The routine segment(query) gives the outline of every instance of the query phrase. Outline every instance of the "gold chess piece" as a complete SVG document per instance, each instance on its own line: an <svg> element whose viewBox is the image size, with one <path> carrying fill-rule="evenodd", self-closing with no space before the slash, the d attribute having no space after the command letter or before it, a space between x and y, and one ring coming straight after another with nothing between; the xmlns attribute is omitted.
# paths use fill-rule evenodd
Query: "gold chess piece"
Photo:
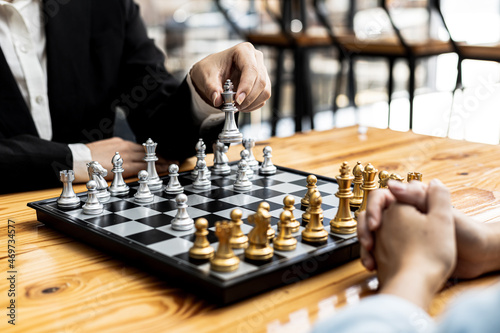
<svg viewBox="0 0 500 333"><path fill-rule="evenodd" d="M353 196L351 189L351 183L354 178L355 177L350 175L350 169L347 162L343 162L340 169L340 174L336 178L339 185L339 189L335 196L339 198L339 207L336 216L330 221L331 231L335 233L344 234L356 233L357 223L353 217L350 210L350 200Z"/></svg>
<svg viewBox="0 0 500 333"><path fill-rule="evenodd" d="M295 200L293 196L289 195L288 195L283 199L283 203L284 205L283 210L288 211L291 213L291 220L290 224L291 232L294 233L299 231L300 227L300 222L295 218L293 214L293 210L295 210Z"/></svg>
<svg viewBox="0 0 500 333"><path fill-rule="evenodd" d="M306 180L307 184L307 189L308 189L305 195L301 200L301 205L305 207L309 206L310 197L314 192L317 188L317 177L313 175L309 175Z"/></svg>
<svg viewBox="0 0 500 333"><path fill-rule="evenodd" d="M376 169L369 163L364 169L363 174L363 183L362 188L363 192L363 201L359 209L355 211L355 218L357 219L360 213L366 210L367 203L367 199L370 191L372 191L378 188L375 178L377 174L378 170Z"/></svg>
<svg viewBox="0 0 500 333"><path fill-rule="evenodd" d="M413 180L422 181L422 174L418 172L408 172L407 177L407 182L409 182Z"/></svg>
<svg viewBox="0 0 500 333"><path fill-rule="evenodd" d="M271 241L275 238L275 230L271 227L270 223L267 232L267 236L270 242ZM264 209L268 212L270 212L270 204L267 202L264 201L259 204L259 208L263 208Z"/></svg>
<svg viewBox="0 0 500 333"><path fill-rule="evenodd" d="M195 235L196 236L195 241L193 245L189 251L189 256L194 259L203 260L207 260L212 258L214 254L214 248L210 244L207 239L208 232L207 227L208 229L208 221L204 218L198 218L195 223L196 230Z"/></svg>
<svg viewBox="0 0 500 333"><path fill-rule="evenodd" d="M388 171L382 170L384 171L380 171L378 175L379 181L379 188L388 188L388 182L390 175Z"/></svg>
<svg viewBox="0 0 500 333"><path fill-rule="evenodd" d="M390 179L402 182L404 181L404 178L398 174L397 173L393 173L389 176L389 180Z"/></svg>
<svg viewBox="0 0 500 333"><path fill-rule="evenodd" d="M292 236L291 227L293 214L289 210L284 210L280 215L280 223L279 221L280 228L280 232L274 241L273 246L275 250L284 251L290 251L295 249L297 244L297 239Z"/></svg>
<svg viewBox="0 0 500 333"><path fill-rule="evenodd" d="M248 246L245 250L245 257L251 260L270 260L272 257L274 252L273 248L269 246L269 240L267 236L267 231L269 227L270 223L271 215L267 210L263 208L259 208L255 214L249 216L249 221L255 224L255 226L248 235L249 242Z"/></svg>
<svg viewBox="0 0 500 333"><path fill-rule="evenodd" d="M353 196L350 200L350 205L353 207L358 207L361 205L363 198L363 192L361 188L361 187L363 183L363 172L364 168L359 160L356 165L353 169L352 172L354 177L353 184Z"/></svg>
<svg viewBox="0 0 500 333"><path fill-rule="evenodd" d="M310 206L308 209L310 216L310 221L302 232L302 240L306 242L315 243L322 243L327 241L328 235L327 231L324 228L321 218L323 214L323 210L321 208L322 198L319 192L315 191L310 198Z"/></svg>
<svg viewBox="0 0 500 333"><path fill-rule="evenodd" d="M215 233L218 238L219 244L215 256L211 259L210 264L211 269L215 271L222 272L230 272L235 270L238 268L240 260L234 253L231 247L229 242L232 232L233 226L232 222L222 221L224 222L216 222L215 226L216 228Z"/></svg>
<svg viewBox="0 0 500 333"><path fill-rule="evenodd" d="M242 232L241 227L242 223L243 223L241 219L243 214L240 208L232 210L230 215L233 225L232 234L230 240L230 244L233 249L240 248L246 248L248 245L248 237Z"/></svg>

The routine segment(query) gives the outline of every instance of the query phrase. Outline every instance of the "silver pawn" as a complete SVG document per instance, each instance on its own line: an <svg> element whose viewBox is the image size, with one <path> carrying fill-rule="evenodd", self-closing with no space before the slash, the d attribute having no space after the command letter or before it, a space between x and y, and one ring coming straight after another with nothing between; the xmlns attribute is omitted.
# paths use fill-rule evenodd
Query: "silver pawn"
<svg viewBox="0 0 500 333"><path fill-rule="evenodd" d="M146 203L151 202L154 200L154 196L151 192L148 185L148 180L149 176L147 171L145 170L141 170L138 174L139 181L138 181L140 185L137 191L134 196L134 200L139 203Z"/></svg>
<svg viewBox="0 0 500 333"><path fill-rule="evenodd" d="M64 170L60 172L60 180L63 184L63 189L61 194L57 201L58 206L62 208L76 208L80 206L81 201L76 195L73 189L72 183L75 179L73 170Z"/></svg>
<svg viewBox="0 0 500 333"><path fill-rule="evenodd" d="M107 170L101 166L99 162L95 161L90 161L92 162L87 163L87 169L89 177L89 180L94 180L96 183L97 195L101 203L102 202L107 202L110 198L110 194L108 190L108 184L104 178L107 176Z"/></svg>
<svg viewBox="0 0 500 333"><path fill-rule="evenodd" d="M82 210L83 208L83 213L89 215L94 215L101 214L103 211L103 204L99 201L97 187L97 182L93 180L91 180L87 182L86 186L88 190L86 203L83 205Z"/></svg>
<svg viewBox="0 0 500 333"><path fill-rule="evenodd" d="M122 166L123 164L123 160L118 152L116 152L111 161L113 167L111 171L115 174L111 184L109 188L109 192L114 196L118 196L125 195L129 193L129 185L128 187L123 178L122 174L124 170Z"/></svg>
<svg viewBox="0 0 500 333"><path fill-rule="evenodd" d="M223 143L218 140L213 144L214 158L214 165L212 169L213 173L217 175L228 175L231 173L231 169L228 163L228 159L226 155L229 148Z"/></svg>
<svg viewBox="0 0 500 333"><path fill-rule="evenodd" d="M235 113L237 109L234 104L235 97L234 97L236 93L233 90L233 85L230 79L227 79L224 85L224 91L225 92L221 93L223 100L223 104L222 111L225 112L225 121L222 132L218 136L219 140L224 143L238 143L242 141L242 135L239 131L236 124L235 117Z"/></svg>
<svg viewBox="0 0 500 333"><path fill-rule="evenodd" d="M161 189L163 185L163 181L159 177L157 173L155 162L159 160L156 154L157 143L153 142L152 138L148 138L148 140L143 145L146 154L143 159L147 164L147 170L149 177L148 186L151 191L156 191Z"/></svg>
<svg viewBox="0 0 500 333"><path fill-rule="evenodd" d="M206 167L206 163L205 160L198 160L197 165L198 169L198 173L196 177L196 178L192 184L194 189L199 190L209 190L211 187L211 182L206 176L205 171Z"/></svg>
<svg viewBox="0 0 500 333"><path fill-rule="evenodd" d="M263 161L259 170L260 174L267 175L272 175L276 173L277 169L274 165L271 159L272 155L272 149L270 146L266 146L263 150Z"/></svg>
<svg viewBox="0 0 500 333"><path fill-rule="evenodd" d="M248 180L247 173L249 169L246 161L245 160L241 160L238 164L238 168L235 182L233 185L234 190L239 191L248 191L252 189L252 183Z"/></svg>
<svg viewBox="0 0 500 333"><path fill-rule="evenodd" d="M195 167L191 173L192 178L196 178L197 177L199 168L198 167L198 162L201 160L205 161L206 156L205 152L206 150L206 146L203 140L203 139L200 138L195 147L197 160ZM205 176L210 179L211 174L205 163Z"/></svg>
<svg viewBox="0 0 500 333"><path fill-rule="evenodd" d="M170 194L178 194L183 193L184 189L181 185L178 179L179 174L178 173L179 169L178 165L172 163L169 167L169 181L166 187L165 188L165 193Z"/></svg>
<svg viewBox="0 0 500 333"><path fill-rule="evenodd" d="M241 161L245 160L244 161L246 162L247 166L246 174L248 179L253 179L254 175L254 174L253 170L249 167L248 156L249 158L249 152L245 149L240 152Z"/></svg>
<svg viewBox="0 0 500 333"><path fill-rule="evenodd" d="M178 194L175 199L177 206L177 212L175 218L171 221L172 229L175 230L182 231L191 230L194 225L194 221L189 216L187 212L187 196L184 194Z"/></svg>
<svg viewBox="0 0 500 333"><path fill-rule="evenodd" d="M245 149L249 152L249 155L247 160L249 168L253 170L257 171L259 167L259 164L255 157L253 153L253 149L255 146L255 140L251 138L249 138L243 140L243 145Z"/></svg>

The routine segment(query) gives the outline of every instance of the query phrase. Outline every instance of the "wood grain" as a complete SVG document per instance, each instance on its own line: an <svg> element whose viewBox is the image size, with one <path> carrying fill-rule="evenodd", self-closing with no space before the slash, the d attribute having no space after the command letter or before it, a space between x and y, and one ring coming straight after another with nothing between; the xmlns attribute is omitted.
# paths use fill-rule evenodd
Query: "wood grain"
<svg viewBox="0 0 500 333"><path fill-rule="evenodd" d="M153 276L116 257L111 257L47 227L36 221L35 211L26 207L27 202L59 196L61 189L46 190L0 196L0 259L6 264L7 234L7 219L16 220L17 269L18 273L17 294L18 316L15 331L24 332L167 332L266 332L268 325L288 322L296 311L305 311L311 323L328 310L374 292L376 281L373 274L364 270L359 261L354 261L315 277L265 293L223 308L217 308L211 303L173 285L167 276ZM332 177L337 175L340 164L345 160L352 165L357 161L370 162L377 168L399 173L405 177L407 171L418 171L424 173L424 182L438 177L451 189L453 204L459 209L484 221L500 220L499 200L500 182L497 176L500 166L500 147L370 128L366 134L358 134L355 127L328 131L299 134L289 138L274 138L258 144L254 152L259 160L263 146L272 145L275 164ZM432 316L441 313L451 299L476 286L486 286L500 281L498 273L472 281L452 281L436 297L430 309ZM8 283L3 275L0 281L0 307L6 309ZM232 161L238 159L241 146L230 148L229 156ZM181 171L194 167L194 158L182 164ZM2 316L0 332L7 328L6 317ZM77 185L75 191L84 191L84 185ZM213 158L210 154L207 160L210 165Z"/></svg>

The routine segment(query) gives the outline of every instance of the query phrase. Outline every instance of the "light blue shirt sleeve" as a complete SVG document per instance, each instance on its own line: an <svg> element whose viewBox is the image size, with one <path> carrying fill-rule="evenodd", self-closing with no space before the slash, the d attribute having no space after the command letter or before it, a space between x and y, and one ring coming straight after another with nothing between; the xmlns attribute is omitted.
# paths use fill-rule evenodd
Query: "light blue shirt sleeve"
<svg viewBox="0 0 500 333"><path fill-rule="evenodd" d="M496 333L500 332L500 284L480 291L472 291L465 294L452 304L445 313L438 327L438 332L463 333L471 333L475 332L488 333Z"/></svg>
<svg viewBox="0 0 500 333"><path fill-rule="evenodd" d="M396 296L382 294L363 299L360 303L346 308L329 318L318 322L313 329L313 333L341 333L346 332L353 333L375 333L379 332L388 333L394 333L398 332L413 333L432 332L435 328L435 324L431 317L424 311L412 303Z"/></svg>
<svg viewBox="0 0 500 333"><path fill-rule="evenodd" d="M450 306L437 325L429 315L417 306L401 298L390 295L378 295L366 298L359 303L341 310L334 316L318 322L312 331L316 333L342 333L346 332L365 333L375 333L379 332L390 333L469 333L500 333L500 285L479 291L476 290L465 294Z"/></svg>

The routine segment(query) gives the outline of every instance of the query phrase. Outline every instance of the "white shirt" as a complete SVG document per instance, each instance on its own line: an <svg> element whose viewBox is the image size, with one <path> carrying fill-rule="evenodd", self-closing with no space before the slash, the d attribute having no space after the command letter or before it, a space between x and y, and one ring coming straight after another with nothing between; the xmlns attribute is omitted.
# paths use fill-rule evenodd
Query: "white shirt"
<svg viewBox="0 0 500 333"><path fill-rule="evenodd" d="M15 0L11 3L4 0L0 0L0 45L9 66L22 94L29 108L40 138L47 140L52 140L52 128L47 89L47 75L46 40L44 26L42 22L41 0ZM224 115L219 109L212 107L203 101L196 91L188 74L187 80L192 96L192 107L194 115L203 127L218 123L224 119ZM73 167L77 181L84 181L87 175L86 163L92 161L90 149L85 145L80 143L68 144L73 156Z"/></svg>

